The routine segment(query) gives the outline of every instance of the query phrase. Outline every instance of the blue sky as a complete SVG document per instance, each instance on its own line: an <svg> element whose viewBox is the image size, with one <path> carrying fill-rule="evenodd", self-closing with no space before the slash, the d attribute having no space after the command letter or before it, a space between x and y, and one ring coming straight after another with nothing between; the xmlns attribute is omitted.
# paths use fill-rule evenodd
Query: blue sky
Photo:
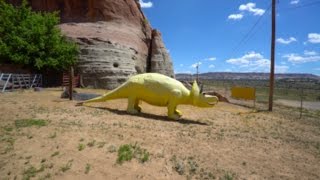
<svg viewBox="0 0 320 180"><path fill-rule="evenodd" d="M160 30L165 44L173 61L175 73L196 73L195 65L199 64L199 69L200 73L209 72L269 72L270 68L271 11L271 0L143 0L139 0L145 14L153 28ZM312 73L320 76L320 0L279 0L277 5L276 62L276 73Z"/></svg>

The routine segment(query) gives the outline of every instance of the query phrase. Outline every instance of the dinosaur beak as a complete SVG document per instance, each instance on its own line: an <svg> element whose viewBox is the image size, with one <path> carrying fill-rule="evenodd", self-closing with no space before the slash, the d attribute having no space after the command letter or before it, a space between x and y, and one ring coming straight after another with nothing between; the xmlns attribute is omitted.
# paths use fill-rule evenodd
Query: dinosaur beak
<svg viewBox="0 0 320 180"><path fill-rule="evenodd" d="M200 107L213 107L216 103L217 105L218 99L216 96L214 96L204 94L199 94L201 95L197 97L199 98L194 101L194 105Z"/></svg>
<svg viewBox="0 0 320 180"><path fill-rule="evenodd" d="M217 104L218 102L218 97L209 95L204 95L207 102L210 106L213 106Z"/></svg>
<svg viewBox="0 0 320 180"><path fill-rule="evenodd" d="M216 96L209 95L208 92L204 92L202 93L207 102L210 106L213 106L217 104L219 100L220 99Z"/></svg>

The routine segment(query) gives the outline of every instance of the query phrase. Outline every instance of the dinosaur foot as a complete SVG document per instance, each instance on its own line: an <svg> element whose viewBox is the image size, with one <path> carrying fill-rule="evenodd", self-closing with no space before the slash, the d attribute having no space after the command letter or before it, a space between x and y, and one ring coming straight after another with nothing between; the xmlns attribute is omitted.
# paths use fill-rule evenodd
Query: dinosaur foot
<svg viewBox="0 0 320 180"><path fill-rule="evenodd" d="M138 114L141 110L140 108L140 111L135 109L129 109L126 111L130 114Z"/></svg>
<svg viewBox="0 0 320 180"><path fill-rule="evenodd" d="M136 106L134 109L140 113L142 109L140 106Z"/></svg>
<svg viewBox="0 0 320 180"><path fill-rule="evenodd" d="M181 115L179 114L172 114L174 115L169 115L168 118L175 120L176 120L180 119Z"/></svg>

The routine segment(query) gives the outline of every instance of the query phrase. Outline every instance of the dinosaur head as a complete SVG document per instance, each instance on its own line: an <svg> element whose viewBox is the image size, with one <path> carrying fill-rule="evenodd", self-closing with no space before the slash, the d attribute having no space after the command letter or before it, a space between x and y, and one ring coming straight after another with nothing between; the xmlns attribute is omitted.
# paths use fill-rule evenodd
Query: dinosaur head
<svg viewBox="0 0 320 180"><path fill-rule="evenodd" d="M215 96L205 95L207 94L202 93L202 86L200 90L199 88L196 81L194 81L190 94L192 99L192 102L194 106L203 107L212 107L216 104L218 103L218 98Z"/></svg>

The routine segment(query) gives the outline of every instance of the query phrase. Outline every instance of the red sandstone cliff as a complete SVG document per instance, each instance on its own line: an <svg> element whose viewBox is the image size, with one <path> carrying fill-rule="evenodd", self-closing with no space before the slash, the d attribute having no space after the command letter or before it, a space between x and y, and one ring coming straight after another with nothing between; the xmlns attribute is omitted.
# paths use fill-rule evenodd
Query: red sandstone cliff
<svg viewBox="0 0 320 180"><path fill-rule="evenodd" d="M105 21L118 20L130 22L139 25L144 18L142 11L138 2L134 0L29 0L30 6L36 11L42 11L49 12L58 11L60 12L61 22L85 22L92 21L90 22L99 21ZM6 0L15 5L20 5L22 0Z"/></svg>
<svg viewBox="0 0 320 180"><path fill-rule="evenodd" d="M33 10L46 12L59 11L61 22L60 26L63 33L78 43L81 51L77 68L83 77L84 84L96 87L112 89L116 87L127 79L131 75L148 71L163 73L169 76L174 76L172 62L162 41L161 34L157 31L153 30L142 12L138 1L134 0L38 0L28 0ZM12 4L17 5L21 3L21 0L7 0Z"/></svg>

